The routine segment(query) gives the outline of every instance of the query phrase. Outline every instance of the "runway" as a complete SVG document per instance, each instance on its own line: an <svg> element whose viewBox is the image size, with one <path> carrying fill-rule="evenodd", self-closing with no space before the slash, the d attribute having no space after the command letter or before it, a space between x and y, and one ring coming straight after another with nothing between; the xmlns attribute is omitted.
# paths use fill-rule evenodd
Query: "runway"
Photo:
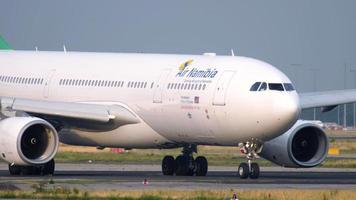
<svg viewBox="0 0 356 200"><path fill-rule="evenodd" d="M128 165L106 164L57 164L56 168L56 172L53 177L19 176L9 176L6 163L0 163L0 189L14 189L31 190L32 185L37 183L52 183L55 185L87 190L148 190L152 189L157 190L165 190L169 189L182 190L198 190L221 189L265 189L278 188L282 189L286 188L305 189L356 189L356 169L327 169L323 168L301 169L288 169L277 167L269 167L261 168L261 173L260 178L255 180L247 179L244 180L237 177L236 167L210 167L207 177L162 176L159 165ZM143 184L144 179L148 180L148 184Z"/></svg>

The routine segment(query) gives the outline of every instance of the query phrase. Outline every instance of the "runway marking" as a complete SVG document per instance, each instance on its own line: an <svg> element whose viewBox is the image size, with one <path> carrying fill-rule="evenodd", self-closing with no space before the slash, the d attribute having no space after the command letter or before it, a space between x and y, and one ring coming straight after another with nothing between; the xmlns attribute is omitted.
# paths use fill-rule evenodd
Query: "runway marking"
<svg viewBox="0 0 356 200"><path fill-rule="evenodd" d="M356 169L326 169L322 168L308 169L286 169L277 167L275 168L262 168L260 179L241 179L237 176L237 172L232 170L236 168L226 167L217 167L214 171L209 171L206 177L168 176L163 176L159 170L160 166L124 165L126 166L118 165L94 164L59 164L58 169L53 177L19 176L10 176L8 172L4 166L0 164L0 185L9 184L22 189L30 188L31 184L53 180L56 184L85 189L112 189L116 190L125 189L179 189L185 190L198 189L214 189L219 188L223 189L238 188L248 189L255 188L316 188L323 189L327 188L344 189L356 189ZM142 181L147 178L149 185L143 185ZM149 171L143 171L146 167ZM81 169L88 169L84 171Z"/></svg>

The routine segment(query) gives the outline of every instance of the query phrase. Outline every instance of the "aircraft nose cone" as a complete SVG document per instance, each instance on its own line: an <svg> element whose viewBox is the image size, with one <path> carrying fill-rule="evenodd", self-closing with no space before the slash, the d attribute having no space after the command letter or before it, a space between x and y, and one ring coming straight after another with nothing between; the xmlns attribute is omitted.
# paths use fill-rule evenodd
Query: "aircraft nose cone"
<svg viewBox="0 0 356 200"><path fill-rule="evenodd" d="M275 111L275 116L278 120L282 126L286 126L286 128L290 128L297 120L299 117L300 112L299 99L297 95L291 94L289 95L285 95L278 97L280 98L275 99L274 108L276 112Z"/></svg>

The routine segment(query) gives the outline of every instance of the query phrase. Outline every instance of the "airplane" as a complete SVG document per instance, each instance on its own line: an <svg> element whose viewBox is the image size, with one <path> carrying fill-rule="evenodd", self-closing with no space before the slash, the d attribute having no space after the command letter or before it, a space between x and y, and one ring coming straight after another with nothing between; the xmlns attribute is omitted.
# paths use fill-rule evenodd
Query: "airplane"
<svg viewBox="0 0 356 200"><path fill-rule="evenodd" d="M1 102L0 139L0 157L9 164L9 174L14 175L49 175L55 172L55 157L60 143L83 146L91 146L100 148L111 147L146 149L152 148L161 149L182 148L182 154L175 158L169 154L162 159L162 173L166 176L206 176L208 171L208 160L203 156L198 156L197 145L226 146L237 146L246 157L246 162L240 163L237 171L240 178L257 179L260 174L260 168L255 159L262 157L283 167L304 168L317 166L325 160L328 150L328 139L324 130L313 122L300 119L301 109L320 107L326 112L339 105L356 101L356 90L348 90L302 93L298 94L289 78L274 66L265 62L252 58L238 56L194 55L145 54L131 53L98 53L80 52L22 51L12 50L6 41L0 37L0 98Z"/></svg>

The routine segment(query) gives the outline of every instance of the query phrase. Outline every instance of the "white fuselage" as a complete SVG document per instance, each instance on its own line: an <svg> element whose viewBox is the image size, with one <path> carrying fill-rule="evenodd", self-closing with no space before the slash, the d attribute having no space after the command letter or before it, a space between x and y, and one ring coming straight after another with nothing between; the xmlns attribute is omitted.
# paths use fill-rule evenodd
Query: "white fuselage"
<svg viewBox="0 0 356 200"><path fill-rule="evenodd" d="M298 94L294 91L280 91L270 90L253 92L249 90L255 82L278 83L290 83L289 79L281 72L269 64L250 58L226 56L163 55L155 54L82 53L9 51L1 51L0 56L0 96L50 101L79 102L87 102L99 104L118 104L126 107L138 116L141 122L137 124L125 125L113 130L91 131L68 127L60 132L61 141L70 144L92 146L138 148L163 148L174 147L187 143L230 146L253 139L266 141L281 135L297 121L300 111Z"/></svg>

